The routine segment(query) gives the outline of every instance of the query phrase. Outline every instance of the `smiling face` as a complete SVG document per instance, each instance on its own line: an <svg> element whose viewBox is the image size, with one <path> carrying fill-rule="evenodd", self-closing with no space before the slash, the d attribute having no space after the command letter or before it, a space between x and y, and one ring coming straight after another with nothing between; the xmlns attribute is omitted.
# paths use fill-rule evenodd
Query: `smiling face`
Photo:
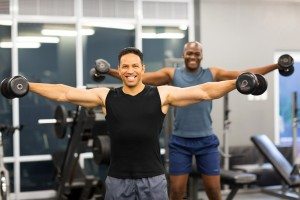
<svg viewBox="0 0 300 200"><path fill-rule="evenodd" d="M184 59L186 68L191 71L194 71L198 69L202 60L203 55L202 54L202 45L198 42L188 42L190 43L186 43L184 47L183 57Z"/></svg>
<svg viewBox="0 0 300 200"><path fill-rule="evenodd" d="M129 54L124 54L120 59L120 63L118 68L119 74L124 84L124 86L131 88L136 87L143 85L142 82L142 75L144 74L145 68L139 56L133 53L127 53Z"/></svg>

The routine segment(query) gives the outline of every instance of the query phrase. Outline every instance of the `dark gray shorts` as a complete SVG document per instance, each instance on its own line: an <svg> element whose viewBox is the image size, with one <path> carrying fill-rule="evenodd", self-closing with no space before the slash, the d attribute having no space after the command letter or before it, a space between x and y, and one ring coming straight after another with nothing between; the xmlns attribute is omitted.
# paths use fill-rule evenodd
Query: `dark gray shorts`
<svg viewBox="0 0 300 200"><path fill-rule="evenodd" d="M106 181L105 179L106 189L105 200L168 200L167 187L167 183L165 175L153 176L155 177L136 179L120 179L112 177L107 176Z"/></svg>

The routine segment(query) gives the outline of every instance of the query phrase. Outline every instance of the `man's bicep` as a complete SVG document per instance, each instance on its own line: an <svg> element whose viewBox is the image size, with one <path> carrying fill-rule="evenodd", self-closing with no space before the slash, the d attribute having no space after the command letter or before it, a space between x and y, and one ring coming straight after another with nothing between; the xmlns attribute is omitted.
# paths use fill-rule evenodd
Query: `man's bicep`
<svg viewBox="0 0 300 200"><path fill-rule="evenodd" d="M170 90L168 97L168 103L169 101L170 105L177 106L184 106L192 104L198 102L202 99L204 98L204 94L200 88L199 90L197 86L193 86L191 87L182 88L176 87L171 87Z"/></svg>
<svg viewBox="0 0 300 200"><path fill-rule="evenodd" d="M104 107L105 107L105 103L107 95L109 91L109 89L107 88L94 88L96 89L91 89L91 93L92 92L94 96L93 97L95 101L96 102L97 102L99 106Z"/></svg>

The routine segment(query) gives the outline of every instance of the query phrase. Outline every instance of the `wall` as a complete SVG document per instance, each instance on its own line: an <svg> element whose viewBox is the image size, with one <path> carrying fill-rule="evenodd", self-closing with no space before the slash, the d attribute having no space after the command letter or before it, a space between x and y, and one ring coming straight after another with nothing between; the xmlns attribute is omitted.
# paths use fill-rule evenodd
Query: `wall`
<svg viewBox="0 0 300 200"><path fill-rule="evenodd" d="M257 0L246 1L242 0L201 0L199 5L200 17L200 31L201 41L204 46L204 54L203 67L218 66L233 70L239 70L254 66L260 66L273 63L274 51L282 51L300 50L300 2L295 1ZM277 113L274 112L274 73L270 73L266 77L269 84L268 91L268 99L265 101L248 101L247 96L243 96L235 91L229 94L230 118L232 122L230 126L229 141L230 145L244 145L251 144L250 139L251 135L263 133L268 135L274 141L274 117ZM214 100L214 107L212 115L214 122L214 127L222 145L223 119L223 99Z"/></svg>

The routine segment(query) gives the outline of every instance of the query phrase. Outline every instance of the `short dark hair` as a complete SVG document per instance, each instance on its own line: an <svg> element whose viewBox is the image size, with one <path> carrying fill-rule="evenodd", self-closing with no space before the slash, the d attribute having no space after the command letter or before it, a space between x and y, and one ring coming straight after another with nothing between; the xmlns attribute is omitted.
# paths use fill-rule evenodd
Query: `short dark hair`
<svg viewBox="0 0 300 200"><path fill-rule="evenodd" d="M119 64L120 62L121 57L127 54L130 54L131 53L136 55L139 56L140 59L143 64L143 53L138 49L134 47L127 47L123 49L122 49L119 54L118 56Z"/></svg>

